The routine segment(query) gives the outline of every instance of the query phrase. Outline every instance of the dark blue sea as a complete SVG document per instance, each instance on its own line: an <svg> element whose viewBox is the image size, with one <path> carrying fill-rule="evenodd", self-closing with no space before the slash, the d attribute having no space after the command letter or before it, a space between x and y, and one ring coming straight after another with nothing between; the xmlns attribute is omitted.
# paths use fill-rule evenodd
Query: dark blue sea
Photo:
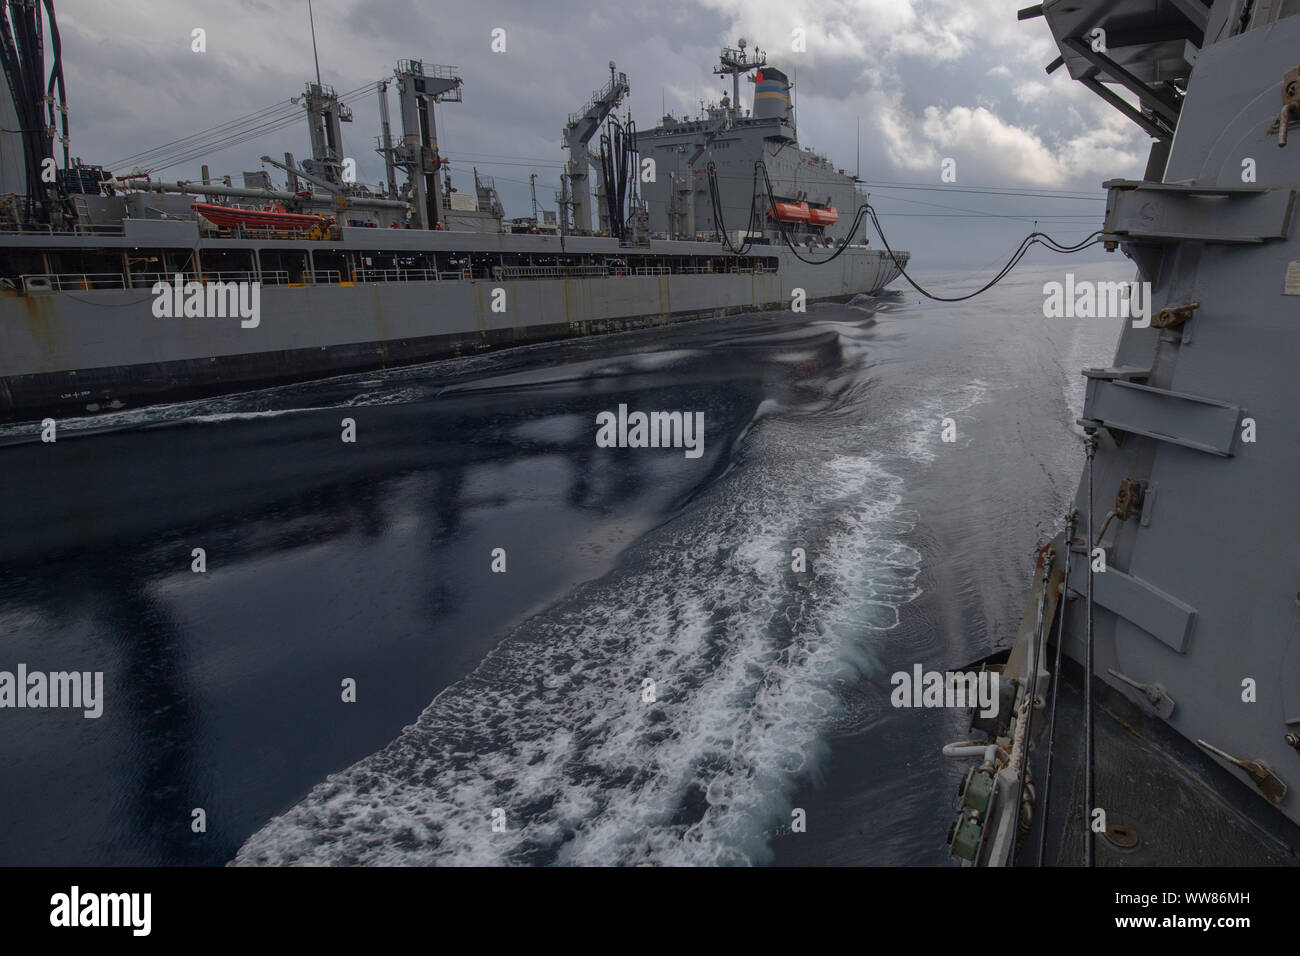
<svg viewBox="0 0 1300 956"><path fill-rule="evenodd" d="M1011 643L1038 547L1057 529L1081 468L1082 367L1110 363L1119 320L1043 318L1043 284L1071 268L1079 278L1132 279L1131 265L1025 264L988 294L962 304L934 304L897 281L891 291L797 313L767 312L513 350L260 392L60 422L57 443L41 443L36 426L0 429L0 669L103 671L103 717L67 710L0 709L0 864L944 864L953 795L966 764L941 757L942 744L967 736L960 712L891 707L891 672L961 667ZM704 413L703 450L597 447L597 415L623 404L630 410ZM982 276L920 274L942 292L968 291ZM355 420L356 442L342 442L343 418ZM206 552L206 572L192 571L194 548Z"/></svg>

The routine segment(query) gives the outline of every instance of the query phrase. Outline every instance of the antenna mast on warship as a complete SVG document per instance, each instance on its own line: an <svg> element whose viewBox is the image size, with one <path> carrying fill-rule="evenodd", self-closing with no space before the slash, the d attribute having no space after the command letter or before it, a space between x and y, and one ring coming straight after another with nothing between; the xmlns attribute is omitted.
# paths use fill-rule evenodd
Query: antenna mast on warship
<svg viewBox="0 0 1300 956"><path fill-rule="evenodd" d="M740 113L739 80L741 74L746 74L753 70L760 69L767 65L764 52L756 47L752 59L746 53L747 41L744 37L738 39L737 48L722 48L719 64L713 68L713 74L721 76L731 76L733 88L730 109L733 120L739 118Z"/></svg>

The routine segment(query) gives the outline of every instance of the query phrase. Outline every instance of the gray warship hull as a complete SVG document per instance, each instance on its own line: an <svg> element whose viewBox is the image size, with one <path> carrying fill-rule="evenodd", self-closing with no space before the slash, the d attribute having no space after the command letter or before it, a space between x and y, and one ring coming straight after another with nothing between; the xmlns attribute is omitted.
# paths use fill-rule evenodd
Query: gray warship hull
<svg viewBox="0 0 1300 956"><path fill-rule="evenodd" d="M840 300L879 290L898 275L898 265L886 252L851 246L828 265L807 265L781 246L756 246L748 257L729 256L718 243L656 241L634 249L608 238L501 235L345 228L340 242L263 241L256 244L254 261L301 257L301 270L209 273L201 263L231 248L248 251L249 241L200 237L195 223L127 221L121 236L94 239L105 259L152 250L164 261L185 261L192 271L167 274L104 273L27 275L16 289L0 289L0 417L25 421L49 414L77 414L413 363L492 349L792 305L800 289L805 302ZM185 283L236 280L260 283L260 319L254 328L234 317L156 316L154 282L173 280L177 273ZM8 245L39 251L87 244L84 236L9 236ZM377 249L405 260L427 255L428 269L366 269ZM822 260L831 253L821 249L800 254Z"/></svg>
<svg viewBox="0 0 1300 956"><path fill-rule="evenodd" d="M991 747L963 785L961 814L949 838L953 856L965 864L1232 865L1296 862L1300 845L1300 616L1297 476L1300 472L1300 382L1294 345L1300 305L1300 243L1293 214L1300 191L1300 67L1300 7L1268 0L1220 0L1214 4L1047 0L1021 17L1045 16L1070 74L1134 120L1155 139L1144 181L1111 180L1102 239L1131 258L1149 289L1150 323L1125 319L1113 366L1089 370L1082 416L1087 464L1061 533L1046 546L1018 638L1005 661L990 662L1015 688L1014 705L1001 724L983 727ZM1103 84L1124 86L1138 99L1140 110L1115 96ZM1108 50L1086 38L1108 36Z"/></svg>

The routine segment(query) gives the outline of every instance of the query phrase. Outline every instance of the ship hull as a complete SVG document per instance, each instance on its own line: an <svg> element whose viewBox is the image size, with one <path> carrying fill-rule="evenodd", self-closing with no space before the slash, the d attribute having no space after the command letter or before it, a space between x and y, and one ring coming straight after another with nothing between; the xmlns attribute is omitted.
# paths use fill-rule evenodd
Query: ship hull
<svg viewBox="0 0 1300 956"><path fill-rule="evenodd" d="M559 339L607 333L758 310L790 307L799 288L808 303L844 299L881 289L899 274L889 255L866 249L851 249L834 262L814 267L783 253L776 273L586 277L495 281L483 279L261 287L258 325L249 328L237 317L159 317L154 314L155 295L148 289L122 289L5 296L0 299L0 418L10 421L89 413L403 365Z"/></svg>

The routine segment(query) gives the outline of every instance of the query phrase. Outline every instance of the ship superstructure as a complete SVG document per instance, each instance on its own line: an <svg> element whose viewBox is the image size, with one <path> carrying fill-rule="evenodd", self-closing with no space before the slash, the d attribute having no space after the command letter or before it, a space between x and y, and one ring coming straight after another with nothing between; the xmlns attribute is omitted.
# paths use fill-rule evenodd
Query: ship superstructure
<svg viewBox="0 0 1300 956"><path fill-rule="evenodd" d="M639 155L655 160L656 178L640 187L648 207L650 231L671 238L692 238L701 233L747 233L753 221L755 233L772 238L780 228L795 234L800 241L824 244L855 239L846 235L859 203L855 177L834 166L826 157L798 144L791 82L786 72L769 64L761 50L749 51L744 38L734 47L723 48L714 72L732 79L733 93L705 106L696 118L664 116L658 128L637 132ZM761 183L755 188L754 163L764 162L777 201L790 208L785 216L774 215ZM715 163L723 223L715 222L706 172L709 161ZM741 108L740 77L753 85L753 107L748 111Z"/></svg>
<svg viewBox="0 0 1300 956"><path fill-rule="evenodd" d="M492 348L788 305L799 289L805 302L845 298L882 289L908 259L837 239L825 209L838 202L847 214L856 208L849 179L833 188L817 179L826 164L796 146L784 75L771 71L757 83L752 117L728 106L726 129L742 129L746 147L728 151L736 136L705 140L702 155L725 152L750 166L743 199L734 176L720 177L726 204L741 203L740 230L762 197L753 187L752 162L764 158L789 205L822 209L820 224L810 212L770 217L771 230L742 247L724 242L718 225L698 216L693 227L654 230L666 207L657 184L639 182L637 155L667 157L661 146L699 140L696 131L657 130L643 136L611 115L631 87L611 62L611 80L565 127L570 155L558 216L539 214L534 186L533 216L507 220L493 182L474 171L474 194L455 190L437 140L436 109L461 100L461 71L420 59L401 60L391 75L375 85L382 125L374 146L385 163L385 183L360 185L342 147L342 124L352 122L347 98L316 78L295 101L308 118L311 159L260 157L286 181L278 187L266 169L244 173L240 183L204 172L198 181L156 180L147 168L112 171L68 157L51 182L41 176L53 162L53 112L46 118L42 59L27 48L1 101L30 120L22 138L25 176L7 176L8 195L0 197L0 418L70 414L414 362ZM389 91L396 95L399 131L392 126ZM592 224L590 182L595 179L597 222ZM50 31L58 43L52 4L47 4ZM599 131L599 152L587 148Z"/></svg>

